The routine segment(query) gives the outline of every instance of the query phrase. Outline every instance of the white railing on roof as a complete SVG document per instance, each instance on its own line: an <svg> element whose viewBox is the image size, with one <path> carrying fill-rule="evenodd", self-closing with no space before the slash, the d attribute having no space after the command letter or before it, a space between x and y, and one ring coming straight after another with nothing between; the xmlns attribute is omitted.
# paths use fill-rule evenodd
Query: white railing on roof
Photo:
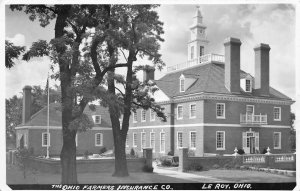
<svg viewBox="0 0 300 191"><path fill-rule="evenodd" d="M248 114L240 114L240 123L243 124L259 124L257 125L267 124L267 115L261 115L263 114L258 115Z"/></svg>
<svg viewBox="0 0 300 191"><path fill-rule="evenodd" d="M170 72L186 68L194 66L199 64L203 64L211 62L219 62L224 63L225 61L225 57L223 55L213 54L208 54L201 56L195 59L187 61L187 62L182 63L167 67L167 72Z"/></svg>

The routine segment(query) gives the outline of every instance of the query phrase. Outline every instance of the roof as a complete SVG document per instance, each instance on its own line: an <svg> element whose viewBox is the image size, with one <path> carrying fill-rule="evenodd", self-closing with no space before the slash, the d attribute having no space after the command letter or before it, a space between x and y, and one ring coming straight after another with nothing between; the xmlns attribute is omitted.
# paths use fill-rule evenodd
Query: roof
<svg viewBox="0 0 300 191"><path fill-rule="evenodd" d="M154 80L160 90L162 90L168 97L173 98L177 96L187 95L197 93L209 93L228 94L232 93L225 87L225 83L224 77L225 71L224 64L208 63L210 64L197 65L196 67L186 68L186 69L170 73L167 74L158 80ZM184 92L179 92L179 79L182 74L187 78L191 78L195 79L194 83ZM290 100L292 99L271 87L270 88L270 96L269 98ZM241 95L247 96L262 97L254 90L250 93L244 92L241 88ZM241 70L240 73L240 79L245 78L248 74Z"/></svg>
<svg viewBox="0 0 300 191"><path fill-rule="evenodd" d="M91 110L88 105L87 105L84 111L84 113L88 116L91 121L93 121L92 116L95 115L101 115L101 124L95 124L92 126L97 127L105 127L109 128L111 127L111 123L109 114L108 109L101 106L97 105L95 111ZM62 119L61 104L59 103L51 103L49 106L49 125L52 126L62 126ZM23 125L20 126L47 126L47 106L42 109L36 113L31 116L30 120Z"/></svg>

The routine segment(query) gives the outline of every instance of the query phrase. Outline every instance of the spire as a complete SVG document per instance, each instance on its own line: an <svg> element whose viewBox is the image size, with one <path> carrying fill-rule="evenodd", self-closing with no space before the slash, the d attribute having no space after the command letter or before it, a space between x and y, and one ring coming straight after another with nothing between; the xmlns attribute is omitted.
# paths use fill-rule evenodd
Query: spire
<svg viewBox="0 0 300 191"><path fill-rule="evenodd" d="M201 12L200 7L198 4L196 7L196 13L194 17L194 24L196 25L200 23L202 23L202 19L203 19Z"/></svg>

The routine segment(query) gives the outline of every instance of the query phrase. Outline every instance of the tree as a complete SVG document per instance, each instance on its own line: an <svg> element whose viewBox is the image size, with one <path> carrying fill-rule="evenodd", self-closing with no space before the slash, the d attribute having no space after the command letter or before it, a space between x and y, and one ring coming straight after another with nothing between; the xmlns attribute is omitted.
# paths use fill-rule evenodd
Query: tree
<svg viewBox="0 0 300 191"><path fill-rule="evenodd" d="M291 150L294 151L296 150L296 132L294 127L295 113L291 113L290 116L290 124L291 128L290 131L290 135L289 139Z"/></svg>
<svg viewBox="0 0 300 191"><path fill-rule="evenodd" d="M86 106L89 102L100 98L105 99L105 89L100 85L103 83L105 74L114 68L127 66L124 64L117 64L109 67L106 60L105 49L101 50L109 33L109 19L110 5L10 5L12 10L24 11L29 17L30 20L38 19L42 27L47 26L51 20L55 19L55 37L49 42L42 40L33 43L31 48L23 56L23 60L29 60L33 57L38 56L49 56L54 64L58 64L59 72L52 76L60 80L61 88L62 118L62 124L63 144L60 156L61 160L62 174L61 179L63 184L73 184L77 183L76 161L76 151L75 138L77 131L83 131L91 127L90 122L87 117L83 112ZM92 28L96 29L94 33L89 32ZM92 44L87 42L92 37ZM80 45L83 45L84 49L80 49ZM101 59L96 57L101 54ZM80 100L79 105L75 100Z"/></svg>
<svg viewBox="0 0 300 191"><path fill-rule="evenodd" d="M153 109L162 120L166 120L166 117L162 111L162 108L154 102L155 100L148 93L153 93L157 90L154 83L151 84L147 82L139 82L135 76L137 71L144 70L150 70L150 66L139 66L133 67L133 64L139 55L142 59L145 55L160 69L164 66L159 53L160 46L159 43L163 41L160 35L164 32L162 27L163 23L159 21L159 18L155 9L158 5L115 5L111 7L111 15L110 20L112 24L111 37L108 41L108 51L110 59L109 64L114 65L117 61L118 51L122 52L127 62L127 70L126 79L122 76L115 74L114 70L109 72L108 77L108 90L113 101L108 102L113 132L115 151L115 171L113 176L128 176L128 172L126 160L125 146L126 138L129 126L129 119L132 111L134 111L138 108L149 109ZM125 93L116 87L115 81L123 85ZM119 116L123 114L122 128L120 128ZM129 53L126 57L124 52Z"/></svg>
<svg viewBox="0 0 300 191"><path fill-rule="evenodd" d="M10 68L14 66L14 64L15 64L13 60L18 58L22 53L23 52L25 51L25 47L23 46L18 46L12 45L14 44L7 40L5 40L5 67L10 69Z"/></svg>

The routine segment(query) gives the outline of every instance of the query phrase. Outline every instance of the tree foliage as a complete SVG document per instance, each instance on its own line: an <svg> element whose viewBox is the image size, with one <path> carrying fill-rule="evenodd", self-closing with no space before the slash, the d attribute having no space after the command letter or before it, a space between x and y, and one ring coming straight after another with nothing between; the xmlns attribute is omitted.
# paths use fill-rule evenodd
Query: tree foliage
<svg viewBox="0 0 300 191"><path fill-rule="evenodd" d="M12 45L14 44L7 40L5 40L5 67L10 69L10 68L14 66L15 62L14 63L14 59L18 59L19 56L25 51L25 47L23 46L18 46Z"/></svg>

